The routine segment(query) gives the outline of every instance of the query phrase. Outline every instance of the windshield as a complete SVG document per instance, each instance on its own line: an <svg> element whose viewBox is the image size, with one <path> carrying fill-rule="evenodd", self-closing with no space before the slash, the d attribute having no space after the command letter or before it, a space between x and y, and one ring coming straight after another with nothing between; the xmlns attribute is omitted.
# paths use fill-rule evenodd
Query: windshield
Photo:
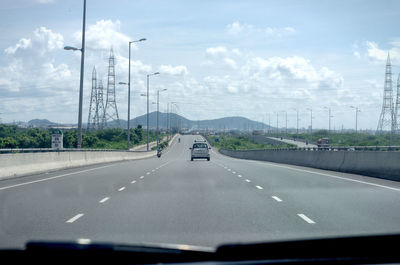
<svg viewBox="0 0 400 265"><path fill-rule="evenodd" d="M185 244L212 247L227 243L243 243L328 237L400 233L400 46L399 23L400 1L296 0L269 1L229 0L170 1L42 0L2 0L0 11L0 248L23 248L27 242L35 240L124 243L128 244L157 243Z"/></svg>

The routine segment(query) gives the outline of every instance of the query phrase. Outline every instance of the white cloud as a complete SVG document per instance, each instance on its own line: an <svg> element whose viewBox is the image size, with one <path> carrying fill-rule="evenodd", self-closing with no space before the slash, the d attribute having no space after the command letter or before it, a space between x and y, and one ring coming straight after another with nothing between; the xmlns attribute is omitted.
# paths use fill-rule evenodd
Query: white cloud
<svg viewBox="0 0 400 265"><path fill-rule="evenodd" d="M120 32L121 21L117 20L114 22L111 20L100 20L93 25L89 25L87 29L85 34L86 42L86 50L104 50L108 51L112 46L115 51L127 51L128 47L128 43L132 40L126 35ZM75 43L80 46L81 40L81 32L76 32L74 35ZM137 49L135 43L131 44L131 49Z"/></svg>
<svg viewBox="0 0 400 265"><path fill-rule="evenodd" d="M357 59L360 59L361 57L360 52L356 51L354 51L353 54Z"/></svg>
<svg viewBox="0 0 400 265"><path fill-rule="evenodd" d="M182 65L175 66L167 65L161 65L159 68L159 70L161 74L175 75L184 76L182 75L187 75L188 73L187 67Z"/></svg>
<svg viewBox="0 0 400 265"><path fill-rule="evenodd" d="M218 46L216 47L211 47L206 49L206 54L213 56L217 56L223 54L225 54L227 52L227 48L224 46Z"/></svg>
<svg viewBox="0 0 400 265"><path fill-rule="evenodd" d="M237 36L243 34L255 34L253 33L259 34L262 36L270 37L275 38L280 38L282 37L296 34L296 30L292 27L287 26L287 27L278 28L272 27L260 28L250 24L242 23L241 23L237 21L226 26L226 30L228 35Z"/></svg>
<svg viewBox="0 0 400 265"><path fill-rule="evenodd" d="M229 58L224 58L224 62L229 66L234 69L238 68L237 67L237 64L236 63L233 59Z"/></svg>
<svg viewBox="0 0 400 265"><path fill-rule="evenodd" d="M46 4L53 3L56 1L54 0L36 0L37 3L42 4Z"/></svg>
<svg viewBox="0 0 400 265"><path fill-rule="evenodd" d="M244 31L248 30L252 30L253 28L253 26L248 24L242 24L237 21L230 24L228 24L226 28L227 28L227 33L231 35L237 35L243 32Z"/></svg>
<svg viewBox="0 0 400 265"><path fill-rule="evenodd" d="M216 56L225 54L228 50L225 46L218 46L216 47L211 47L206 49L206 54L213 56Z"/></svg>
<svg viewBox="0 0 400 265"><path fill-rule="evenodd" d="M33 38L21 38L18 43L5 49L5 53L8 55L11 55L22 58L25 58L26 55L30 55L35 54L35 56L43 56L45 53L54 51L63 47L63 43L64 41L63 36L59 33L55 33L45 27L40 27L33 31Z"/></svg>
<svg viewBox="0 0 400 265"><path fill-rule="evenodd" d="M393 46L390 49L386 50L380 49L378 44L376 42L370 41L366 41L365 44L367 51L367 55L370 60L376 62L385 62L387 59L388 53L390 53L390 57L392 61L399 61L400 59L400 42L397 40L394 41L389 43Z"/></svg>
<svg viewBox="0 0 400 265"><path fill-rule="evenodd" d="M24 38L20 39L16 45L12 46L9 47L5 49L5 53L8 54L15 54L18 49L26 49L31 46L31 40L29 39Z"/></svg>

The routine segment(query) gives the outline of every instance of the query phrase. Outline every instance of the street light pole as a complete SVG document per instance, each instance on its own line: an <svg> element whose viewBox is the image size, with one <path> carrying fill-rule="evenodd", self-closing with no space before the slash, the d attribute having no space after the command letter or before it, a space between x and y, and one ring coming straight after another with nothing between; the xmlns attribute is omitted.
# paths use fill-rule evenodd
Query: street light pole
<svg viewBox="0 0 400 265"><path fill-rule="evenodd" d="M131 97L130 94L131 88L130 90L131 79L130 75L131 71L131 44L137 42L145 41L147 39L143 38L142 39L134 41L129 41L129 57L128 76L128 113L127 132L127 149L129 152L130 148L130 101Z"/></svg>
<svg viewBox="0 0 400 265"><path fill-rule="evenodd" d="M147 117L146 115L147 123L146 121L147 127L147 151L149 151L149 75L147 75Z"/></svg>
<svg viewBox="0 0 400 265"><path fill-rule="evenodd" d="M287 117L287 111L285 111L285 134L287 134L287 120L288 122Z"/></svg>
<svg viewBox="0 0 400 265"><path fill-rule="evenodd" d="M147 74L147 151L149 151L149 77L153 75L158 75L159 73L160 72L156 72L152 74Z"/></svg>
<svg viewBox="0 0 400 265"><path fill-rule="evenodd" d="M84 70L85 38L85 33L86 11L86 0L84 0L83 11L83 16L82 37L82 44L80 49L75 47L67 46L64 47L65 50L81 51L81 60L80 77L80 81L79 100L78 123L78 132L77 147L79 150L82 146L82 116L83 94L83 88L84 74Z"/></svg>
<svg viewBox="0 0 400 265"><path fill-rule="evenodd" d="M331 108L325 107L327 106L322 107L325 109L328 109L328 113L329 117L328 116L329 120L329 134L331 131L331 117L334 117L332 116L331 115Z"/></svg>
<svg viewBox="0 0 400 265"><path fill-rule="evenodd" d="M157 91L157 149L158 151L159 143L159 94L160 90L158 90ZM165 91L168 89L164 89L162 90L160 91Z"/></svg>
<svg viewBox="0 0 400 265"><path fill-rule="evenodd" d="M78 140L77 147L79 150L82 146L82 114L83 96L84 66L85 45L85 31L86 11L86 0L84 0L83 15L82 37L81 56L81 61L80 82L79 103L78 132Z"/></svg>
<svg viewBox="0 0 400 265"><path fill-rule="evenodd" d="M311 122L310 131L312 135L312 129L313 131L312 126L312 119L313 121L312 109L311 108L307 108L307 110L310 110L311 115L310 118Z"/></svg>
<svg viewBox="0 0 400 265"><path fill-rule="evenodd" d="M349 107L355 109L356 118L355 131L357 135L358 123L358 113L361 112L358 107L352 106Z"/></svg>
<svg viewBox="0 0 400 265"><path fill-rule="evenodd" d="M297 108L293 108L293 110L295 110L297 114L296 117L297 126L296 129L296 133L298 136L299 131L298 133L299 125L299 110Z"/></svg>

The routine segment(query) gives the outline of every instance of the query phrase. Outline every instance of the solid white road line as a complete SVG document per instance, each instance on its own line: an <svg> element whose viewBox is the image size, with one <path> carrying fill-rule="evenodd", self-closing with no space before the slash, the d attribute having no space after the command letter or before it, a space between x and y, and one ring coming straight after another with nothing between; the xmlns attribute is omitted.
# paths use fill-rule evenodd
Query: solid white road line
<svg viewBox="0 0 400 265"><path fill-rule="evenodd" d="M262 190L263 188L263 187L256 185L256 188Z"/></svg>
<svg viewBox="0 0 400 265"><path fill-rule="evenodd" d="M243 176L239 174L238 173L238 177L241 178Z"/></svg>
<svg viewBox="0 0 400 265"><path fill-rule="evenodd" d="M275 196L272 196L272 198L278 202L282 202L282 201L279 197Z"/></svg>
<svg viewBox="0 0 400 265"><path fill-rule="evenodd" d="M130 182L133 184L136 183L136 180L134 180Z"/></svg>
<svg viewBox="0 0 400 265"><path fill-rule="evenodd" d="M72 223L76 221L78 219L84 215L85 214L79 213L81 214L78 214L70 219L65 222L67 223Z"/></svg>
<svg viewBox="0 0 400 265"><path fill-rule="evenodd" d="M124 187L120 187L122 188L118 189L118 191L122 191L126 188Z"/></svg>
<svg viewBox="0 0 400 265"><path fill-rule="evenodd" d="M305 215L303 214L296 214L303 219L305 221L310 224L314 224L316 223Z"/></svg>
<svg viewBox="0 0 400 265"><path fill-rule="evenodd" d="M378 184L364 181L357 180L349 178L337 176L325 173L318 172L314 171L301 169L288 166L279 165L265 161L265 162L256 161L252 161L250 162L263 163L270 165L271 166L284 168L289 169L296 171L304 172L313 174L325 176L329 177L343 180L353 182L369 185L373 186L387 189L400 192L400 188L394 188L389 186L383 185Z"/></svg>
<svg viewBox="0 0 400 265"><path fill-rule="evenodd" d="M82 173L95 170L98 169L105 168L113 166L114 165L105 165L107 166L103 166L89 169L80 171L74 172L69 173L51 177L33 181L26 182L18 184L2 187L1 186L0 190L3 190L15 187L31 184L45 181L59 178L71 175Z"/></svg>
<svg viewBox="0 0 400 265"><path fill-rule="evenodd" d="M248 179L244 180L247 182L252 182Z"/></svg>
<svg viewBox="0 0 400 265"><path fill-rule="evenodd" d="M107 201L109 198L110 197L107 197L103 198L103 199L99 201L99 203L103 203Z"/></svg>

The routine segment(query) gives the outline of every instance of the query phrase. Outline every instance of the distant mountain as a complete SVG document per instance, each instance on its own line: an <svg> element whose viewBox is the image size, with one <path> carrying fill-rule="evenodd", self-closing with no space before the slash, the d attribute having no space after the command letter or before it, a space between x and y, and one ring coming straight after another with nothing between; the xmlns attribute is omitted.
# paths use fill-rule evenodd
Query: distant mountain
<svg viewBox="0 0 400 265"><path fill-rule="evenodd" d="M217 119L205 120L190 120L184 117L174 113L170 113L170 127L176 127L189 129L208 130L258 130L265 129L269 128L269 125L265 124L242 117L237 116L235 117L226 117ZM130 124L131 128L137 127L139 124L146 128L147 120L147 115L141 115L131 120ZM167 128L168 114L160 112L159 115L159 126L161 130ZM149 115L149 127L152 129L156 128L157 124L157 112L150 112ZM127 127L127 120L120 120L120 127L125 128ZM118 127L115 121L107 123L109 127Z"/></svg>
<svg viewBox="0 0 400 265"><path fill-rule="evenodd" d="M242 117L237 116L233 117L226 117L217 119L203 120L190 120L184 117L174 113L170 113L169 116L170 128L182 128L192 130L251 130L259 130L271 128L269 125ZM33 119L27 122L20 122L19 125L23 127L43 127L66 126L65 124L60 124L44 119ZM147 115L141 115L131 120L130 127L134 128L141 124L143 128L146 128L147 120ZM168 114L160 112L159 115L159 125L160 129L167 129ZM157 112L151 112L149 115L149 125L150 129L155 129L157 125ZM123 128L127 128L127 120L120 120L119 124L115 121L109 122L107 127L112 128L120 127ZM87 128L87 124L83 123L81 128L86 129ZM68 126L74 127L77 125L70 124Z"/></svg>
<svg viewBox="0 0 400 265"><path fill-rule="evenodd" d="M32 127L45 127L58 125L59 124L50 121L46 119L33 119L27 122L27 126Z"/></svg>

